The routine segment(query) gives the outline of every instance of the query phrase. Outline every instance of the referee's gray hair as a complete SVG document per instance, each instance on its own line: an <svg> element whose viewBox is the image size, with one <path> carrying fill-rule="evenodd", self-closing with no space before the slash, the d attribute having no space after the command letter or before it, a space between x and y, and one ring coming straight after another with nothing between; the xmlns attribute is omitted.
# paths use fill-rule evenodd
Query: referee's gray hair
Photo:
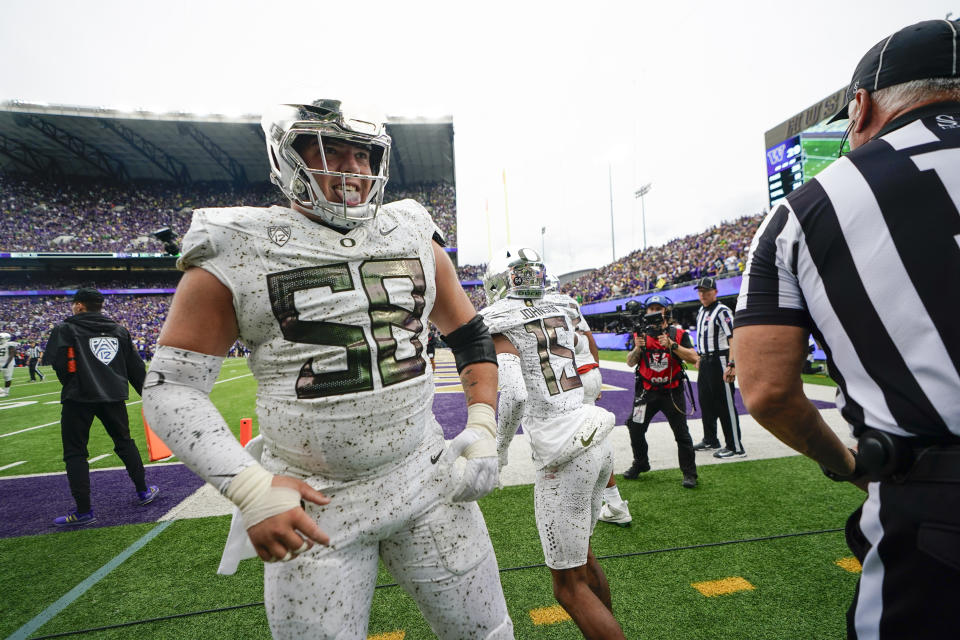
<svg viewBox="0 0 960 640"><path fill-rule="evenodd" d="M919 102L935 98L939 100L960 101L960 78L932 78L911 81L877 90L870 94L871 99L880 108L887 111L894 110Z"/></svg>

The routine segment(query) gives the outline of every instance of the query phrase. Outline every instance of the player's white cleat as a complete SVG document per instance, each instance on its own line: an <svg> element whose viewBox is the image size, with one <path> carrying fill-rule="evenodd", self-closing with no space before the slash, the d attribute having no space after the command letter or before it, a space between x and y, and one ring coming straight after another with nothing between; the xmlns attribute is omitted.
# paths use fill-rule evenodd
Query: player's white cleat
<svg viewBox="0 0 960 640"><path fill-rule="evenodd" d="M617 526L626 527L630 526L632 519L628 507L628 501L623 501L619 507L613 507L610 503L605 502L602 507L599 516L599 520L605 522L617 525Z"/></svg>
<svg viewBox="0 0 960 640"><path fill-rule="evenodd" d="M1 389L0 390L0 397L7 397L9 394L9 390L5 388Z"/></svg>

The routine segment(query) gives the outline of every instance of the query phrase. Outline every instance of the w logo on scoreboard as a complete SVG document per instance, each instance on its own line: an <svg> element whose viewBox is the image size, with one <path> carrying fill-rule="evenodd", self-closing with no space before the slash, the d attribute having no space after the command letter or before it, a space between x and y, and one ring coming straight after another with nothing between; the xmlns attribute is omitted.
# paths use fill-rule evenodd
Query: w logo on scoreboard
<svg viewBox="0 0 960 640"><path fill-rule="evenodd" d="M115 337L95 337L89 339L89 344L91 351L95 357L105 365L109 365L115 357L119 348L119 340Z"/></svg>
<svg viewBox="0 0 960 640"><path fill-rule="evenodd" d="M783 161L785 153L786 147L786 143L785 143L767 151L768 161L772 166Z"/></svg>

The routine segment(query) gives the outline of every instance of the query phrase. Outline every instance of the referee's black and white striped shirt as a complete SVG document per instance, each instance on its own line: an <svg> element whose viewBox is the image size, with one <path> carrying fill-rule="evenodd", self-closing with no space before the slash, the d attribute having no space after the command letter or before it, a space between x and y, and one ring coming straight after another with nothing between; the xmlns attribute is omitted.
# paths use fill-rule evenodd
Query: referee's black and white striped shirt
<svg viewBox="0 0 960 640"><path fill-rule="evenodd" d="M886 126L878 138L849 153L792 194L763 221L752 243L735 315L735 326L782 324L810 328L824 349L838 387L837 404L857 436L866 426L896 434L943 438L960 435L960 103L939 103L909 112Z"/></svg>
<svg viewBox="0 0 960 640"><path fill-rule="evenodd" d="M716 300L710 307L701 307L698 313L696 321L697 341L697 350L700 355L716 355L721 353L726 354L729 350L729 339L732 335L733 327L733 314L729 307Z"/></svg>
<svg viewBox="0 0 960 640"><path fill-rule="evenodd" d="M40 358L41 350L38 346L34 346L27 349L27 354L29 358Z"/></svg>

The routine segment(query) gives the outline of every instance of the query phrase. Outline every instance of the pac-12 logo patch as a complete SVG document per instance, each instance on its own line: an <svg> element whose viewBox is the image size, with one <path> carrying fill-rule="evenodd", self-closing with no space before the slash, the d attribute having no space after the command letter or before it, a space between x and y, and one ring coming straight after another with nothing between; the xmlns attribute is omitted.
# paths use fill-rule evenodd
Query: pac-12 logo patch
<svg viewBox="0 0 960 640"><path fill-rule="evenodd" d="M89 344L91 351L95 357L105 365L109 365L111 361L115 358L119 348L119 340L115 337L95 337L89 339Z"/></svg>
<svg viewBox="0 0 960 640"><path fill-rule="evenodd" d="M290 238L291 234L291 230L289 226L268 226L267 229L268 235L272 242L273 242L279 246L283 246Z"/></svg>

